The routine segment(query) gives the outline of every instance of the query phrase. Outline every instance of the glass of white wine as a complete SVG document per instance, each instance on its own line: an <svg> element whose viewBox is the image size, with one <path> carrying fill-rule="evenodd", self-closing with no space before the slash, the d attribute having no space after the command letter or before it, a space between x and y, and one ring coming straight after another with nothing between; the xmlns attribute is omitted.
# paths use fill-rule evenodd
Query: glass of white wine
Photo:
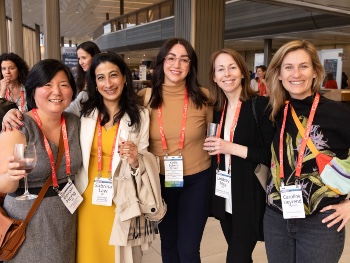
<svg viewBox="0 0 350 263"><path fill-rule="evenodd" d="M25 144L15 144L14 149L14 162L20 163L19 164L18 170L25 170L26 174L24 178L25 187L25 191L23 195L16 197L16 200L29 200L37 198L37 195L31 194L30 194L28 190L28 186L27 175L33 170L36 165L37 159L36 153L36 149L34 143L29 143Z"/></svg>

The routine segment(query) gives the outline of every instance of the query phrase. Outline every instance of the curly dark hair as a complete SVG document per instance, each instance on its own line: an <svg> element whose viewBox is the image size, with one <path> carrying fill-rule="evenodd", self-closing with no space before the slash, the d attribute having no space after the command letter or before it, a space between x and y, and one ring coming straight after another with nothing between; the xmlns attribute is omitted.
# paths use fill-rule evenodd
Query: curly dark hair
<svg viewBox="0 0 350 263"><path fill-rule="evenodd" d="M16 54L11 52L12 53L3 53L0 57L0 65L1 65L3 61L11 61L15 64L18 69L18 80L19 84L24 85L24 84L26 81L27 76L29 72L29 68L26 62L21 57ZM1 71L0 72L0 79L4 78L3 77Z"/></svg>
<svg viewBox="0 0 350 263"><path fill-rule="evenodd" d="M82 115L87 116L92 113L96 108L103 116L101 123L102 126L106 124L110 119L108 112L103 100L103 96L97 90L96 76L95 69L102 63L110 62L118 67L121 73L126 79L123 90L120 96L119 105L120 110L113 118L113 124L117 123L122 118L125 113L127 113L130 119L129 127L135 126L135 132L139 132L141 125L141 120L140 111L142 107L142 102L140 97L136 93L132 85L132 78L130 70L123 59L118 55L112 52L105 52L94 55L89 71L87 72L88 76L87 90L88 94L88 100L82 103Z"/></svg>
<svg viewBox="0 0 350 263"><path fill-rule="evenodd" d="M150 108L158 108L163 102L162 90L162 86L164 82L164 73L163 66L164 60L173 46L177 44L183 45L187 52L190 60L190 70L186 77L186 85L188 89L188 93L189 97L193 102L195 104L196 108L200 108L205 105L209 105L209 100L199 87L201 87L198 81L197 76L197 69L198 61L197 56L193 48L190 43L186 40L181 38L171 38L166 41L162 46L157 56L156 62L153 74L152 83L153 88L150 100Z"/></svg>
<svg viewBox="0 0 350 263"><path fill-rule="evenodd" d="M80 48L81 49L88 53L93 57L97 54L101 53L100 49L99 48L94 42L90 41L86 41L77 46L77 52ZM83 70L79 63L78 64L78 70L77 74L76 83L78 91L79 92L83 90L84 90L86 78L87 73Z"/></svg>

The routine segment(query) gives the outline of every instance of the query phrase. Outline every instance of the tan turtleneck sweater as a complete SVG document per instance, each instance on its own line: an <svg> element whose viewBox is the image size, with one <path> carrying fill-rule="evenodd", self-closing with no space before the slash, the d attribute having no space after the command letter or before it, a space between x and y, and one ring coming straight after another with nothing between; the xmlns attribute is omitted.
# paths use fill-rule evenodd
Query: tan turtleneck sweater
<svg viewBox="0 0 350 263"><path fill-rule="evenodd" d="M182 151L183 160L184 176L194 174L202 171L210 167L210 157L208 153L203 150L203 145L206 135L206 129L207 123L211 122L213 113L212 107L203 106L201 109L196 109L194 104L190 99L189 101L187 119L185 133L184 147ZM178 148L180 137L180 133L182 122L182 114L184 105L185 91L185 81L180 86L169 86L163 85L162 90L163 94L162 117L164 128L164 132L168 149L168 156L178 156L179 152ZM150 134L149 151L155 155L160 157L160 173L165 175L164 164L164 153L160 136L157 109L152 109L150 116ZM206 88L201 88L204 93L209 97L209 92ZM144 95L144 93L140 91L140 95Z"/></svg>

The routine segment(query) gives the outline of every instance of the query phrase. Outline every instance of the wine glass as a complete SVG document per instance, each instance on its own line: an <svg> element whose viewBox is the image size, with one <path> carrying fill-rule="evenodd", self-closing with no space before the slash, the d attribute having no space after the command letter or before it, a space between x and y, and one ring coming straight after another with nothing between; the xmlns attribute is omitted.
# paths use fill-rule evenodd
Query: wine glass
<svg viewBox="0 0 350 263"><path fill-rule="evenodd" d="M119 146L121 146L123 142L129 141L130 139L130 130L124 129L120 129L119 132ZM127 157L126 157L121 154L120 155L120 159L124 161L127 160Z"/></svg>
<svg viewBox="0 0 350 263"><path fill-rule="evenodd" d="M130 130L126 129L120 129L119 132L119 146L121 146L123 142L129 141L130 139ZM117 180L124 180L129 178L125 175L126 165L126 163L127 157L122 155L120 152L120 158L123 163L122 162L123 167L122 168L124 169L120 169L121 174L117 177Z"/></svg>
<svg viewBox="0 0 350 263"><path fill-rule="evenodd" d="M18 171L19 170L25 170L26 174L24 178L25 187L25 191L23 195L16 197L16 200L29 200L37 198L37 195L31 194L29 193L28 188L27 176L34 168L36 164L37 160L36 151L34 143L27 143L27 145L23 144L15 144L14 149L14 161L19 163Z"/></svg>

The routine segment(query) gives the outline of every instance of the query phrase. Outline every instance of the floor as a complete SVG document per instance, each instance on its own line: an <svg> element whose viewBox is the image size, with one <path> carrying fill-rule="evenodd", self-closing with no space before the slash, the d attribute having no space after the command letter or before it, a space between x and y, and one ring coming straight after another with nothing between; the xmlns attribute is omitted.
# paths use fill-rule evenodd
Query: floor
<svg viewBox="0 0 350 263"><path fill-rule="evenodd" d="M209 218L206 225L203 237L201 244L201 255L202 263L223 263L225 262L227 246L218 221L212 218ZM152 248L145 252L143 258L142 263L161 263L160 240L158 239L152 244ZM254 263L268 263L266 256L264 242L259 242L256 247L253 253L253 259ZM339 263L350 263L350 221L346 224L346 230L347 234L346 238L344 251Z"/></svg>

